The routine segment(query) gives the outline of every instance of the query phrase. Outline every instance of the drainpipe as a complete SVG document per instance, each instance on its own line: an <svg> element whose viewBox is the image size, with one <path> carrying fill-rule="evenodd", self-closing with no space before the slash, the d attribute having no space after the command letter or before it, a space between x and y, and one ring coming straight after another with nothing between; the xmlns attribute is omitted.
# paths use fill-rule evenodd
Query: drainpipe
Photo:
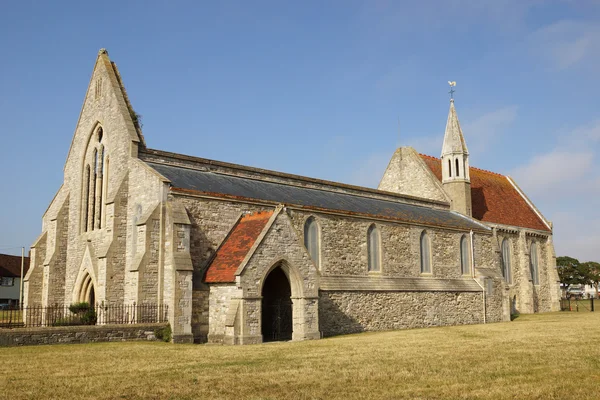
<svg viewBox="0 0 600 400"><path fill-rule="evenodd" d="M479 285L479 286L482 290L482 298L483 304L482 302L483 310L483 323L486 324L486 293L485 289L475 277L475 273L474 250L474 233L471 229L470 233L471 251L470 250L471 256L472 279Z"/></svg>

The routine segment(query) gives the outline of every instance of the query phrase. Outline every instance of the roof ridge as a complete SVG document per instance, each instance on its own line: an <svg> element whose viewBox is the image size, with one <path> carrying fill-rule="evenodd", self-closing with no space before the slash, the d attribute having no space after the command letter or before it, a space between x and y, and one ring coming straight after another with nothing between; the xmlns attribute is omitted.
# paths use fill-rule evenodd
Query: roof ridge
<svg viewBox="0 0 600 400"><path fill-rule="evenodd" d="M476 167L469 165L469 168L483 172L489 173L495 175L496 175L507 178L506 177L508 176L506 175L488 170ZM419 153L420 156L425 157L439 161L441 161L441 159L436 157L421 153Z"/></svg>

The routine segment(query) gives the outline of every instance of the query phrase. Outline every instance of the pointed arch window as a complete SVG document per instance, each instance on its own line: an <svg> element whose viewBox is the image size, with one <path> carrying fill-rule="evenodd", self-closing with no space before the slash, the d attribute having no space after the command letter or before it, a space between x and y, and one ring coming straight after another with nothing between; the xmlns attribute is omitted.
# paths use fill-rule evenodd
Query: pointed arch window
<svg viewBox="0 0 600 400"><path fill-rule="evenodd" d="M448 167L449 177L452 177L452 168L451 161L452 160L448 159Z"/></svg>
<svg viewBox="0 0 600 400"><path fill-rule="evenodd" d="M90 167L88 164L85 169L85 175L83 187L83 193L82 198L83 200L82 215L84 215L83 227L84 231L88 231L88 221L89 214L88 210L89 206L89 198L90 178Z"/></svg>
<svg viewBox="0 0 600 400"><path fill-rule="evenodd" d="M106 187L104 178L105 172L105 161L107 157L105 146L102 142L106 142L104 133L102 127L98 126L91 136L84 159L86 167L82 179L82 212L81 216L83 231L88 231L101 228L104 209L103 208L103 203L106 196Z"/></svg>
<svg viewBox="0 0 600 400"><path fill-rule="evenodd" d="M461 268L461 272L463 275L467 275L471 274L470 260L469 243L466 235L461 236L460 245Z"/></svg>
<svg viewBox="0 0 600 400"><path fill-rule="evenodd" d="M431 263L432 265L431 250L431 245L429 237L426 231L422 231L420 238L420 255L421 269L421 273L428 274L432 273Z"/></svg>
<svg viewBox="0 0 600 400"><path fill-rule="evenodd" d="M502 271L506 282L510 284L512 283L511 264L510 243L509 239L505 238L502 242L501 248L502 262L502 267L503 267Z"/></svg>
<svg viewBox="0 0 600 400"><path fill-rule="evenodd" d="M537 246L535 242L531 244L530 249L530 267L532 278L532 280L534 285L539 285L539 278L538 261Z"/></svg>
<svg viewBox="0 0 600 400"><path fill-rule="evenodd" d="M304 227L304 244L317 268L320 268L320 231L319 226L315 218L311 216L306 221Z"/></svg>
<svg viewBox="0 0 600 400"><path fill-rule="evenodd" d="M458 157L455 161L456 167L456 176L458 177L460 176L459 163Z"/></svg>
<svg viewBox="0 0 600 400"><path fill-rule="evenodd" d="M373 272L380 272L381 270L380 236L379 231L375 224L372 224L369 228L367 232L368 256L368 271Z"/></svg>

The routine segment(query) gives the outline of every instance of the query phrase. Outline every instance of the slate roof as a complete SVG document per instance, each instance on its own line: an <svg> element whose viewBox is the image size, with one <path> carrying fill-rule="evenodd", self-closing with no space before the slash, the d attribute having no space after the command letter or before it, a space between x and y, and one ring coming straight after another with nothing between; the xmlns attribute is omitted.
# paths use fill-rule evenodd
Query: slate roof
<svg viewBox="0 0 600 400"><path fill-rule="evenodd" d="M281 183L258 180L245 177L227 175L204 171L194 170L176 166L147 162L149 166L171 181L172 189L176 191L201 193L217 197L246 200L258 200L276 205L281 204L317 211L334 211L355 216L365 216L426 225L447 227L468 230L485 231L490 229L477 222L452 211L375 198L320 189L295 186Z"/></svg>
<svg viewBox="0 0 600 400"><path fill-rule="evenodd" d="M235 272L245 258L267 224L274 211L267 211L265 212L257 212L250 214L242 215L236 224L221 244L207 269L205 276L205 282L210 283L224 283L235 282Z"/></svg>
<svg viewBox="0 0 600 400"><path fill-rule="evenodd" d="M476 168L470 166L470 171L472 206L472 216L477 219L486 222L534 229L544 231L551 231L534 210L512 184L506 176ZM438 179L442 180L441 162L439 158L421 154L422 159Z"/></svg>
<svg viewBox="0 0 600 400"><path fill-rule="evenodd" d="M21 257L3 254L0 254L0 277L13 277L20 278L21 268ZM29 268L30 261L29 257L25 257L24 262L24 270L23 274L25 275Z"/></svg>

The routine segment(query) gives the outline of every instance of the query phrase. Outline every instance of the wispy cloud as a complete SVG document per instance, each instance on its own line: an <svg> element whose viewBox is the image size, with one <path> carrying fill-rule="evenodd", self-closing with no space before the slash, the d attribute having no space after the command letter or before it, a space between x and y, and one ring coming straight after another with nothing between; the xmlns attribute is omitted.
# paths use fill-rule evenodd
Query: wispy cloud
<svg viewBox="0 0 600 400"><path fill-rule="evenodd" d="M471 152L474 151L480 153L484 151L492 145L495 139L503 135L517 117L518 106L512 105L492 111L486 113L468 122L462 127L464 135Z"/></svg>
<svg viewBox="0 0 600 400"><path fill-rule="evenodd" d="M351 184L365 187L376 188L378 185L392 156L392 152L377 152L369 155L355 163L355 167L350 177L349 182Z"/></svg>
<svg viewBox="0 0 600 400"><path fill-rule="evenodd" d="M593 57L597 57L600 50L600 27L596 24L589 23L584 21L566 20L562 20L546 26L530 34L529 39L529 48L544 61L549 61L552 67L559 70L562 70L573 67Z"/></svg>
<svg viewBox="0 0 600 400"><path fill-rule="evenodd" d="M526 164L515 169L512 174L522 187L526 188L526 192L535 195L550 195L553 193L568 193L572 187L580 185L582 180L592 172L594 155L591 151L577 152L571 152L556 150L549 153L535 156Z"/></svg>
<svg viewBox="0 0 600 400"><path fill-rule="evenodd" d="M597 249L600 239L600 213L597 198L600 193L600 168L598 142L600 142L600 120L576 128L561 136L555 148L548 153L536 155L512 172L512 176L554 224L556 250L559 255L569 255L585 261L590 260L600 261L600 254Z"/></svg>

